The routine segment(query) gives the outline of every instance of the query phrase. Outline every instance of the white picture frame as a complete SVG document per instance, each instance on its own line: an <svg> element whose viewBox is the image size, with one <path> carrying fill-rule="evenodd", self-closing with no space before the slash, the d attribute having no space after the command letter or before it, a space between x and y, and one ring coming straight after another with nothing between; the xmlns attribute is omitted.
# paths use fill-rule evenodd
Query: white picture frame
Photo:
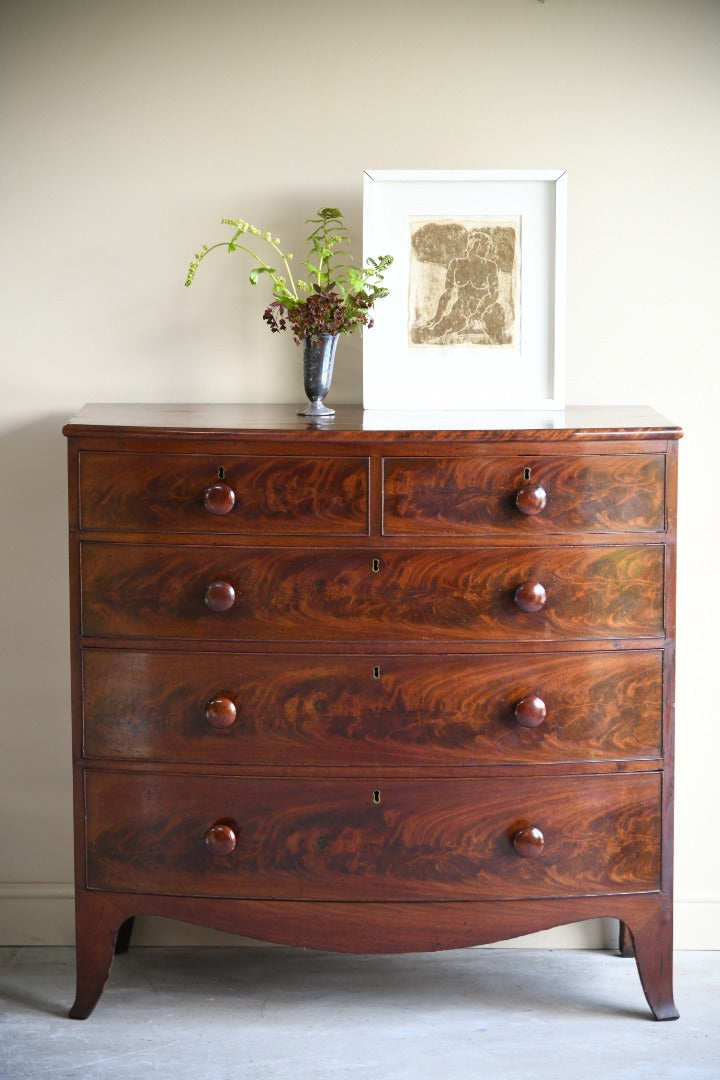
<svg viewBox="0 0 720 1080"><path fill-rule="evenodd" d="M391 294L374 305L374 326L363 333L363 405L366 410L563 410L564 394L567 197L565 170L461 170L365 170L363 235L364 259L391 253L394 261L383 279ZM482 291L477 282L483 274Z"/></svg>

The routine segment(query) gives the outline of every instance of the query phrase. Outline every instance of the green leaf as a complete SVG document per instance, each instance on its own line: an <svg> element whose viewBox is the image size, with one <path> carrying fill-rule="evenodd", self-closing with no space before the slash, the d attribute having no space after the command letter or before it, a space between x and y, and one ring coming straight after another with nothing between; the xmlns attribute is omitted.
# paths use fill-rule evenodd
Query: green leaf
<svg viewBox="0 0 720 1080"><path fill-rule="evenodd" d="M250 273L249 280L252 285L257 285L260 275L265 273L273 275L277 272L273 268L267 267L255 267Z"/></svg>

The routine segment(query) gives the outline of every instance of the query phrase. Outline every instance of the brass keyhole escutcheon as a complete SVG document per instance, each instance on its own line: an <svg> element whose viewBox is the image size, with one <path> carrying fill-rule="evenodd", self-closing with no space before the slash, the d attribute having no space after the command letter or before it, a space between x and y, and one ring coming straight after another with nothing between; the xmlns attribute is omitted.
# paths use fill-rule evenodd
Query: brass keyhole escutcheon
<svg viewBox="0 0 720 1080"><path fill-rule="evenodd" d="M529 481L531 478L531 468L529 467L525 467L523 471L523 477L525 481Z"/></svg>
<svg viewBox="0 0 720 1080"><path fill-rule="evenodd" d="M372 799L374 804L380 804L381 800L381 793L379 789L375 789L372 793Z"/></svg>
<svg viewBox="0 0 720 1080"><path fill-rule="evenodd" d="M222 481L225 477L225 471L224 466L219 466L218 471L218 478Z"/></svg>
<svg viewBox="0 0 720 1080"><path fill-rule="evenodd" d="M375 665L372 670L372 677L375 679L379 679L381 674L380 667L377 665Z"/></svg>
<svg viewBox="0 0 720 1080"><path fill-rule="evenodd" d="M380 561L377 557L372 560L372 572L377 574L380 570Z"/></svg>

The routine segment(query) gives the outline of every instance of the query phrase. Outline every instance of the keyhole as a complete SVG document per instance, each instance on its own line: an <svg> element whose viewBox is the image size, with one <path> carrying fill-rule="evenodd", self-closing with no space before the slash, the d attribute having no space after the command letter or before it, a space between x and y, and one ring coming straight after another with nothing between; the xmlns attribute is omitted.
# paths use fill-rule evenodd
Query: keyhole
<svg viewBox="0 0 720 1080"><path fill-rule="evenodd" d="M525 467L524 470L524 480L528 482L531 478L531 468L529 467Z"/></svg>
<svg viewBox="0 0 720 1080"><path fill-rule="evenodd" d="M225 471L224 466L220 466L218 469L218 478L222 481L225 477Z"/></svg>
<svg viewBox="0 0 720 1080"><path fill-rule="evenodd" d="M381 674L379 666L375 665L372 670L372 675L374 679L379 679Z"/></svg>
<svg viewBox="0 0 720 1080"><path fill-rule="evenodd" d="M372 569L373 573L378 573L380 569L380 561L377 557L372 560Z"/></svg>
<svg viewBox="0 0 720 1080"><path fill-rule="evenodd" d="M381 801L381 793L379 789L374 789L372 795L373 803L378 805Z"/></svg>

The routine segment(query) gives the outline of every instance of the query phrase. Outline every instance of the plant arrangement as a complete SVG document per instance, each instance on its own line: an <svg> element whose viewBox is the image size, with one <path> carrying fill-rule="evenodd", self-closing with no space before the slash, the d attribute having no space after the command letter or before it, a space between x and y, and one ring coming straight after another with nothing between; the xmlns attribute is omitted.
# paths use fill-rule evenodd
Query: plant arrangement
<svg viewBox="0 0 720 1080"><path fill-rule="evenodd" d="M249 275L251 285L257 285L263 274L271 278L274 300L264 311L263 318L273 333L289 329L297 343L320 334L350 334L362 326L373 327L372 309L375 302L388 295L388 289L382 286L384 273L394 260L390 255L367 259L363 267L353 265L350 249L351 239L340 209L324 208L317 211L317 216L306 220L313 228L307 239L309 250L303 265L307 272L306 278L295 281L290 266L293 256L281 250L280 239L241 220L226 218L220 222L236 230L230 240L204 246L191 261L185 284L191 286L201 261L216 248L226 248L228 252L243 251L256 262ZM267 259L258 253L249 238L256 238L266 244ZM279 260L285 272L276 268Z"/></svg>

